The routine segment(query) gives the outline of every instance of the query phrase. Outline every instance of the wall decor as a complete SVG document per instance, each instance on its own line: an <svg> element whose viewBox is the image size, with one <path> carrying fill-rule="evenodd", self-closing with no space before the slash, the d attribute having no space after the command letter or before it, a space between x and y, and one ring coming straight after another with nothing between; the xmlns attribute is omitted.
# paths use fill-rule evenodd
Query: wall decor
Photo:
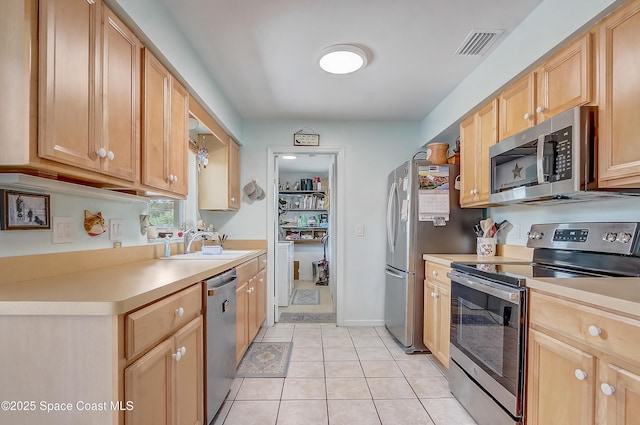
<svg viewBox="0 0 640 425"><path fill-rule="evenodd" d="M294 137L293 146L319 146L319 134L311 134L295 133Z"/></svg>
<svg viewBox="0 0 640 425"><path fill-rule="evenodd" d="M50 195L20 192L8 190L2 190L2 196L0 196L0 202L1 206L0 211L1 218L0 223L0 229L5 230L21 230L50 229Z"/></svg>
<svg viewBox="0 0 640 425"><path fill-rule="evenodd" d="M98 236L102 234L106 231L105 221L100 212L94 215L89 211L85 209L84 227L88 235L93 236Z"/></svg>

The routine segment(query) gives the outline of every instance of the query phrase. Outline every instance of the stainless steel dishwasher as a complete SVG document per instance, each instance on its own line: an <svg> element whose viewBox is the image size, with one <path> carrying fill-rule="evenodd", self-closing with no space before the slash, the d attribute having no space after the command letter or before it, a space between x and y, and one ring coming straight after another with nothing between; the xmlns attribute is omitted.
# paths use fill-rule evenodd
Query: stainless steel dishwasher
<svg viewBox="0 0 640 425"><path fill-rule="evenodd" d="M232 269L204 281L204 289L206 297L206 322L205 326L206 342L205 350L206 360L206 376L207 424L211 424L217 412L226 398L236 374L236 291L237 281L236 270Z"/></svg>

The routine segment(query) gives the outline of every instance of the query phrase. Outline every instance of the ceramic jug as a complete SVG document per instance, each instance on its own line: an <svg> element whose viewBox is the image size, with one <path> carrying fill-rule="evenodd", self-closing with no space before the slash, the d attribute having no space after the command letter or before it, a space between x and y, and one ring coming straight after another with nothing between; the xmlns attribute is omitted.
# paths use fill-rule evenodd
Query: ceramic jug
<svg viewBox="0 0 640 425"><path fill-rule="evenodd" d="M427 150L427 159L433 164L447 164L447 153L450 146L446 143L431 143L426 146Z"/></svg>

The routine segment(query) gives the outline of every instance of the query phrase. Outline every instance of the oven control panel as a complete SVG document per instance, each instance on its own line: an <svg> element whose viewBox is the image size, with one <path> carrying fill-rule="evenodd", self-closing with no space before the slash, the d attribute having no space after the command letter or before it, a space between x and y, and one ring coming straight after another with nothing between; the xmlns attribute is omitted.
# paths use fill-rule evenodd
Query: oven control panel
<svg viewBox="0 0 640 425"><path fill-rule="evenodd" d="M564 249L640 256L640 223L631 222L613 223L563 223L533 224L528 234L527 247L534 248Z"/></svg>
<svg viewBox="0 0 640 425"><path fill-rule="evenodd" d="M589 233L589 229L556 229L553 236L553 241L572 242L576 242L583 243L587 241L587 237Z"/></svg>

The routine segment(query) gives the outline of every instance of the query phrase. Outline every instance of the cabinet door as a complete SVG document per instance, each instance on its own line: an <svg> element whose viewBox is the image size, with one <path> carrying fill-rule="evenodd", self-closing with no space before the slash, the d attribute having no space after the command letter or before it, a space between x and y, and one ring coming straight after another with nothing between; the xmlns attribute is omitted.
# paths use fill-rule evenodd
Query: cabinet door
<svg viewBox="0 0 640 425"><path fill-rule="evenodd" d="M437 338L437 307L435 295L436 293L435 285L428 280L424 280L424 311L423 342L432 352L436 352Z"/></svg>
<svg viewBox="0 0 640 425"><path fill-rule="evenodd" d="M513 84L500 94L499 99L499 141L504 139L534 125L535 125L534 97L535 91L535 81L534 74L532 73Z"/></svg>
<svg viewBox="0 0 640 425"><path fill-rule="evenodd" d="M236 290L236 301L237 305L236 314L236 361L239 363L248 346L248 299L249 281L242 282L244 283L239 284Z"/></svg>
<svg viewBox="0 0 640 425"><path fill-rule="evenodd" d="M595 404L595 389L597 381L594 357L570 345L566 344L540 332L532 329L529 334L527 385L527 425L536 425L561 424L566 425L585 425L594 424Z"/></svg>
<svg viewBox="0 0 640 425"><path fill-rule="evenodd" d="M96 32L100 22L101 2L89 2L85 0L73 0L65 1L41 0L39 6L39 123L38 156L90 170L98 170L100 166L96 143L96 97L100 79L98 38Z"/></svg>
<svg viewBox="0 0 640 425"><path fill-rule="evenodd" d="M460 145L461 153L460 158L461 162L460 175L460 202L461 206L465 206L472 205L475 200L476 177L475 173L477 157L477 132L476 115L474 114L462 121L460 125Z"/></svg>
<svg viewBox="0 0 640 425"><path fill-rule="evenodd" d="M250 279L249 284L248 309L248 343L250 344L255 337L257 333L259 328L258 320L258 284L259 280L257 275Z"/></svg>
<svg viewBox="0 0 640 425"><path fill-rule="evenodd" d="M101 146L108 156L100 159L103 173L133 181L138 180L140 140L139 122L140 118L140 77L141 43L129 29L105 6L103 10L102 41L102 92L101 115Z"/></svg>
<svg viewBox="0 0 640 425"><path fill-rule="evenodd" d="M602 385L607 385L614 389L613 394L605 393L601 387L599 390L600 394L599 399L603 404L602 409L598 409L599 412L606 411L606 421L601 422L610 425L627 425L636 424L640 415L640 376L622 368L612 364L603 363L603 367L601 371L601 377Z"/></svg>
<svg viewBox="0 0 640 425"><path fill-rule="evenodd" d="M158 345L125 370L125 399L133 403L134 409L125 411L125 422L129 425L172 425L174 412L172 407L173 393L173 364L174 360L172 356L173 342L169 338Z"/></svg>
<svg viewBox="0 0 640 425"><path fill-rule="evenodd" d="M229 158L228 165L229 203L229 210L239 210L240 206L240 148L230 137L229 142Z"/></svg>
<svg viewBox="0 0 640 425"><path fill-rule="evenodd" d="M636 1L629 3L611 15L600 25L599 40L600 45L599 52L600 86L599 141L598 155L599 187L640 187L640 151L637 140L640 133L640 121L637 114L640 109L640 50L638 43L640 36L640 2Z"/></svg>
<svg viewBox="0 0 640 425"><path fill-rule="evenodd" d="M537 73L538 82L537 89L536 122L541 122L573 107L582 105L591 102L592 98L593 73L592 34L588 33L544 63Z"/></svg>
<svg viewBox="0 0 640 425"><path fill-rule="evenodd" d="M188 169L187 165L188 143L189 96L187 91L179 82L172 78L171 81L171 92L170 101L171 105L170 116L170 130L167 161L168 161L169 181L170 189L174 192L184 195L188 193Z"/></svg>
<svg viewBox="0 0 640 425"><path fill-rule="evenodd" d="M167 150L169 121L169 99L170 75L166 68L145 48L144 53L144 101L143 108L144 124L142 138L143 153L142 162L142 182L147 185L162 189L168 189L168 178L167 162L165 156Z"/></svg>
<svg viewBox="0 0 640 425"><path fill-rule="evenodd" d="M267 295L266 269L262 269L256 277L256 308L257 312L256 319L256 325L258 330L266 318Z"/></svg>
<svg viewBox="0 0 640 425"><path fill-rule="evenodd" d="M204 421L204 388L203 333L203 317L199 316L177 332L174 337L174 351L181 351L181 359L175 362L175 408L177 425L202 425Z"/></svg>
<svg viewBox="0 0 640 425"><path fill-rule="evenodd" d="M436 351L434 354L439 361L448 369L449 365L450 323L451 299L450 287L440 284L436 284L438 317L437 326L437 338Z"/></svg>

